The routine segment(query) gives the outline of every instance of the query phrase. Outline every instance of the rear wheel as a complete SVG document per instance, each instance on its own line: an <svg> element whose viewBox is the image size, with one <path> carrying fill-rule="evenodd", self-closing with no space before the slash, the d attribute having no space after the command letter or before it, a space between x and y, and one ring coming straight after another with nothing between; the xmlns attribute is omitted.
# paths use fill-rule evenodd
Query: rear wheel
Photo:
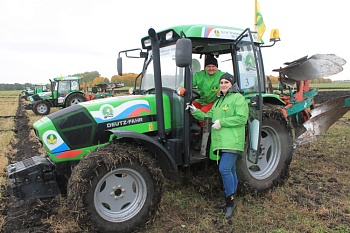
<svg viewBox="0 0 350 233"><path fill-rule="evenodd" d="M33 112L37 115L48 115L50 112L50 106L48 102L44 101L39 101L33 104L33 109L32 107Z"/></svg>
<svg viewBox="0 0 350 233"><path fill-rule="evenodd" d="M73 94L71 95L67 98L67 99L65 103L65 106L68 107L72 105L80 103L80 102L84 102L85 100L84 96L81 94Z"/></svg>
<svg viewBox="0 0 350 233"><path fill-rule="evenodd" d="M140 149L126 144L118 144L118 148L111 146L95 151L83 158L74 170L68 184L68 199L73 209L79 213L80 222L83 227L89 227L91 231L96 230L99 232L130 232L141 228L154 217L156 211L159 205L162 193L163 177L162 179L161 171L151 157ZM88 222L92 226L85 226ZM83 208L87 213L82 213Z"/></svg>
<svg viewBox="0 0 350 233"><path fill-rule="evenodd" d="M248 150L243 154L241 158L237 160L237 171L239 179L242 184L240 186L242 192L261 193L273 187L282 183L288 176L288 170L293 154L293 139L291 130L284 118L277 111L272 114L272 110L264 114L261 134L260 149L260 154L256 164L248 158Z"/></svg>

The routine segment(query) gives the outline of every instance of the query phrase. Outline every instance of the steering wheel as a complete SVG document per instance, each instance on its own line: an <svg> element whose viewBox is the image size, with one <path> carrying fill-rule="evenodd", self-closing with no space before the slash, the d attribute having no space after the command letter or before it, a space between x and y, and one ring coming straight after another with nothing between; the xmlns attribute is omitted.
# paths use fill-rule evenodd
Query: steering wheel
<svg viewBox="0 0 350 233"><path fill-rule="evenodd" d="M155 92L155 88L149 88L151 89L144 90L143 89L142 94L154 94Z"/></svg>
<svg viewBox="0 0 350 233"><path fill-rule="evenodd" d="M191 102L195 100L195 99L199 99L200 97L200 95L198 91L196 90L198 89L192 89L192 95ZM142 94L154 94L155 92L155 88L152 88L142 91ZM168 90L166 89L173 91L175 90L169 88L163 87L163 89Z"/></svg>
<svg viewBox="0 0 350 233"><path fill-rule="evenodd" d="M195 99L199 99L200 97L200 95L198 91L196 90L198 89L192 89L192 94L193 92L191 102L195 100Z"/></svg>
<svg viewBox="0 0 350 233"><path fill-rule="evenodd" d="M155 94L155 87L145 90L142 91L143 94ZM162 87L162 90L164 91L173 92L177 92L172 88L166 87Z"/></svg>

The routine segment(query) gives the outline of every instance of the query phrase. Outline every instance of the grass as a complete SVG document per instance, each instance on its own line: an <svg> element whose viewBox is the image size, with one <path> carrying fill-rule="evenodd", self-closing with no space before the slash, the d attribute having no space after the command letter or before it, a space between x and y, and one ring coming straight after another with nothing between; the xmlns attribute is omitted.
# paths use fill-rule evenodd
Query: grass
<svg viewBox="0 0 350 233"><path fill-rule="evenodd" d="M326 89L330 90L329 89L339 90L342 89L350 89L350 82L335 82L331 83L313 83L309 85L313 88Z"/></svg>
<svg viewBox="0 0 350 233"><path fill-rule="evenodd" d="M8 117L10 118L0 118L0 133L1 131L5 131L12 130L14 127L14 122L12 117Z"/></svg>
<svg viewBox="0 0 350 233"><path fill-rule="evenodd" d="M312 88L316 88L320 91L328 90L326 91L333 90L350 90L350 82L336 82L332 83L311 83L310 86ZM277 89L279 85L277 84L273 84L273 88Z"/></svg>

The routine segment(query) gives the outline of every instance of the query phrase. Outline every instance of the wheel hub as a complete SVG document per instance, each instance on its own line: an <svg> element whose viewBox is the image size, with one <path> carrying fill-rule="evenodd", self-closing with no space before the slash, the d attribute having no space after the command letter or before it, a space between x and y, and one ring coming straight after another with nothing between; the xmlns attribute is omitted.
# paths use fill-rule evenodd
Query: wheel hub
<svg viewBox="0 0 350 233"><path fill-rule="evenodd" d="M124 190L120 184L118 187L115 187L115 185L112 189L111 196L116 200L120 199L118 198L123 198L124 196L123 192L124 193L126 192L125 188Z"/></svg>

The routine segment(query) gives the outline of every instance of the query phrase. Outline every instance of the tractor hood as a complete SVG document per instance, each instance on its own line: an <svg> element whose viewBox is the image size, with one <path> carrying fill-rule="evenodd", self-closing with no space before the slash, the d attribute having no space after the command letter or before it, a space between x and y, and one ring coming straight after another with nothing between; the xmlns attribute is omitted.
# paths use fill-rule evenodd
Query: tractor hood
<svg viewBox="0 0 350 233"><path fill-rule="evenodd" d="M109 130L114 129L120 129L129 130L141 133L150 133L158 130L156 102L154 93L149 95L137 95L113 97L83 102L58 111L47 116L34 123L33 127L38 138L42 143L53 161L72 160L77 160L90 152L100 146L110 142L111 136ZM165 126L166 130L171 128L171 115L169 98L163 94L164 102Z"/></svg>

